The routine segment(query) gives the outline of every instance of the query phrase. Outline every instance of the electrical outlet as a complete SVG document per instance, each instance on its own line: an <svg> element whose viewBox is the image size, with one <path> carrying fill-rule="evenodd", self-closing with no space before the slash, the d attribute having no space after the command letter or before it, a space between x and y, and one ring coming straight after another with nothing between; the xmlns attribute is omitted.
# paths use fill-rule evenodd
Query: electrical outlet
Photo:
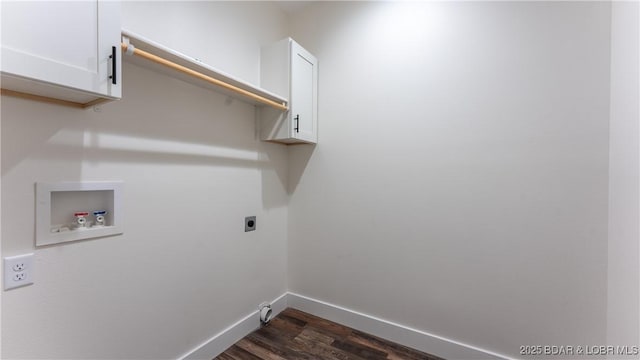
<svg viewBox="0 0 640 360"><path fill-rule="evenodd" d="M256 230L256 216L248 216L250 217L245 217L245 232L253 231Z"/></svg>
<svg viewBox="0 0 640 360"><path fill-rule="evenodd" d="M6 290L31 284L33 284L33 259L34 253L4 258L4 289Z"/></svg>

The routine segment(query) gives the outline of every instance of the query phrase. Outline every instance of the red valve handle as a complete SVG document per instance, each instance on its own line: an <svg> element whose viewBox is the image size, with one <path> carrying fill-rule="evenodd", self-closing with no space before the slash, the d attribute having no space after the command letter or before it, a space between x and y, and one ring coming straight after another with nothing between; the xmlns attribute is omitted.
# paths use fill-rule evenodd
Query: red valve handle
<svg viewBox="0 0 640 360"><path fill-rule="evenodd" d="M76 217L83 216L87 216L90 214L87 212L78 212L74 213L75 218Z"/></svg>

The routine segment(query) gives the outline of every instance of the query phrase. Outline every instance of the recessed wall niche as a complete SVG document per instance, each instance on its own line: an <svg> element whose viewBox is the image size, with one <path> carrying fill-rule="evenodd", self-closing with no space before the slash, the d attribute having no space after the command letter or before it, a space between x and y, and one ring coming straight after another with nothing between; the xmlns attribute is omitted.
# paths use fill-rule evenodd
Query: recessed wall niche
<svg viewBox="0 0 640 360"><path fill-rule="evenodd" d="M121 203L123 182L65 182L51 183L37 182L36 187L36 246L41 246L86 239L117 235L123 233L122 207Z"/></svg>

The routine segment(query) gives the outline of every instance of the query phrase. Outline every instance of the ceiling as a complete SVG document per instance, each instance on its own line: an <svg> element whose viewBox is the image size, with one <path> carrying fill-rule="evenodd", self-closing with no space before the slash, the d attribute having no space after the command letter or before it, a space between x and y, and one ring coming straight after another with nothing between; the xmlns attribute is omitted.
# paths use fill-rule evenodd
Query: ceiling
<svg viewBox="0 0 640 360"><path fill-rule="evenodd" d="M311 4L315 2L313 1L274 1L281 9L289 15L294 15L296 14Z"/></svg>

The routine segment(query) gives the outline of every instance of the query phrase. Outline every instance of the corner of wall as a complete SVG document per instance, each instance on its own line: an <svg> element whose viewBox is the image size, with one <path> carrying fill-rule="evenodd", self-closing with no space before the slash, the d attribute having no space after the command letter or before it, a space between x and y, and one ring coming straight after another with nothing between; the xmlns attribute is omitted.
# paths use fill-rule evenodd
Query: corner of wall
<svg viewBox="0 0 640 360"><path fill-rule="evenodd" d="M640 2L618 2L611 2L610 118L609 127L609 195L607 293L607 344L615 346L640 346L640 247L638 243L640 236L640 144L640 69Z"/></svg>

